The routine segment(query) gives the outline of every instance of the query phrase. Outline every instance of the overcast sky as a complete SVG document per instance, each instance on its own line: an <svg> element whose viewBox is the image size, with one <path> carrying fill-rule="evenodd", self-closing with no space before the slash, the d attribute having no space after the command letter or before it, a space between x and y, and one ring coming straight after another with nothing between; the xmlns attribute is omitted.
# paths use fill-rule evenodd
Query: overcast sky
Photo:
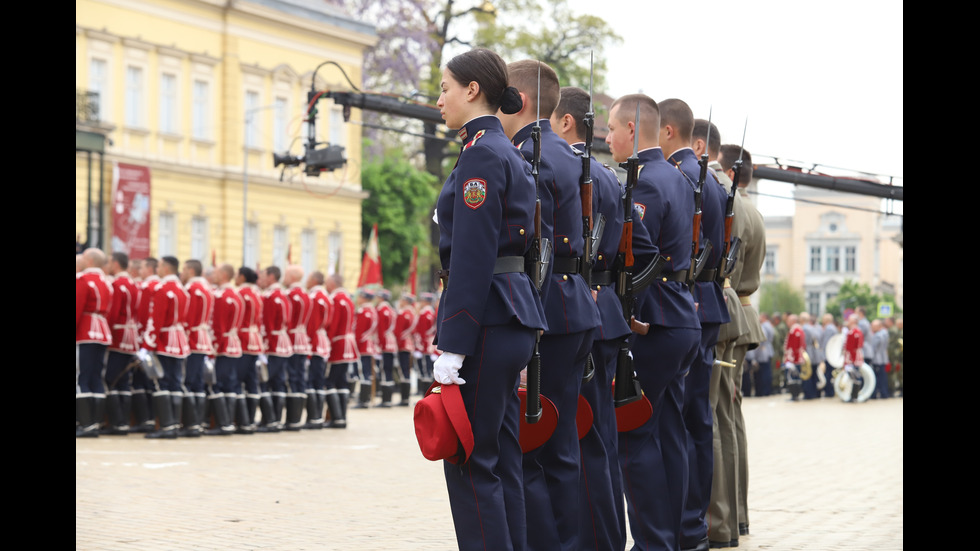
<svg viewBox="0 0 980 551"><path fill-rule="evenodd" d="M608 51L608 94L615 97L640 90L658 101L676 97L690 104L697 118L708 118L709 108L725 143L739 143L747 117L746 149L752 153L756 164L772 161L770 157L897 177L903 176L903 11L902 2L825 0L820 2L759 0L686 2L643 0L568 0L575 14L590 13L604 17L624 40ZM767 215L792 213L792 201L760 198L760 210ZM759 191L785 194L790 185L772 183Z"/></svg>

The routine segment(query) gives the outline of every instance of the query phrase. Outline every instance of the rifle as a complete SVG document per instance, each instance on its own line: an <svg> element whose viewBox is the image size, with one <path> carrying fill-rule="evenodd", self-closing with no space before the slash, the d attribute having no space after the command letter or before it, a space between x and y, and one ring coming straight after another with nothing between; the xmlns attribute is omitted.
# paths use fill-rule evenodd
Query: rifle
<svg viewBox="0 0 980 551"><path fill-rule="evenodd" d="M643 335L647 334L650 325L636 320L632 313L635 300L632 274L634 262L632 247L633 215L633 202L632 193L637 183L639 170L638 147L638 124L640 107L637 103L634 125L634 148L632 156L619 165L627 171L625 190L623 196L624 212L624 225L616 260L618 274L616 291L620 301L625 319L628 320L633 332ZM641 399L642 393L638 380L634 378L633 362L629 348L629 334L623 340L618 355L615 378L614 399L615 407L621 407Z"/></svg>
<svg viewBox="0 0 980 551"><path fill-rule="evenodd" d="M536 192L535 214L534 215L535 237L532 241L532 265L533 273L532 277L539 292L545 282L550 253L550 241L542 237L541 216L541 202L539 190L539 180L541 149L540 105L540 63L538 70L537 112L535 122L531 132L533 147L532 171ZM541 419L542 414L540 394L541 360L539 347L541 331L537 331L532 357L527 367L527 387L525 421L531 425Z"/></svg>
<svg viewBox="0 0 980 551"><path fill-rule="evenodd" d="M742 164L742 154L747 126L747 118L743 130L743 137L739 157L733 165L734 176L732 184L726 203L726 209L724 227L725 231L724 238L725 250L720 260L717 278L719 283L724 284L725 278L729 277L735 266L740 248L741 242L739 237L732 237L732 229L734 213L734 202L737 191L740 171Z"/></svg>
<svg viewBox="0 0 980 551"><path fill-rule="evenodd" d="M592 216L593 204L593 181L591 177L591 162L592 142L594 138L594 115L592 99L592 60L590 55L590 87L589 92L590 100L589 109L583 120L586 132L584 151L582 155L582 173L580 181L580 193L583 227L583 240L584 246L583 257L580 267L580 273L589 287L591 287L591 274L594 263L593 256L597 242L593 243L593 220Z"/></svg>
<svg viewBox="0 0 980 551"><path fill-rule="evenodd" d="M693 288L698 276L704 267L712 250L711 242L706 239L703 249L699 249L702 213L703 193L703 188L707 173L708 163L707 144L710 137L710 128L711 112L709 109L709 117L705 151L699 160L700 169L698 182L695 184L694 195L695 211L693 217L693 231L691 261L688 278L688 285Z"/></svg>

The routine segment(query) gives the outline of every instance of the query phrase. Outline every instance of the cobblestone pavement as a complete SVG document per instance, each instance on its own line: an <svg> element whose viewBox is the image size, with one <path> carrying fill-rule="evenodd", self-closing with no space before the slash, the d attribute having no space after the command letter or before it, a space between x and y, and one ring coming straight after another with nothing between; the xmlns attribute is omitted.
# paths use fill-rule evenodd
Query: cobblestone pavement
<svg viewBox="0 0 980 551"><path fill-rule="evenodd" d="M441 465L422 458L414 434L411 408L350 410L348 429L178 439L169 441L149 440L137 435L76 439L76 550L449 550L457 548ZM848 404L834 398L792 403L783 395L744 400L750 465L750 534L739 539L742 550L903 550L903 398Z"/></svg>

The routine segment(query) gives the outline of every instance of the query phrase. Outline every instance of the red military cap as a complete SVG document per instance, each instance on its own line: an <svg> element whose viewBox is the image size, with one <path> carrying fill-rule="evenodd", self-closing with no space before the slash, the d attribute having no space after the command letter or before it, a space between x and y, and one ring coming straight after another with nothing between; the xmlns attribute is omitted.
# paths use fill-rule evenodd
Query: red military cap
<svg viewBox="0 0 980 551"><path fill-rule="evenodd" d="M474 441L472 430L458 386L433 383L427 391L425 397L415 404L414 421L417 439L423 456L432 461L444 459L453 463L465 462L473 451Z"/></svg>
<svg viewBox="0 0 980 551"><path fill-rule="evenodd" d="M653 412L652 403L641 390L641 394L639 398L627 404L615 407L615 412L618 432L628 432L640 427L649 420ZM615 381L613 384L613 392L615 392Z"/></svg>
<svg viewBox="0 0 980 551"><path fill-rule="evenodd" d="M551 437L558 423L558 414L557 409L553 402L542 394L540 397L542 413L541 417L536 423L530 424L526 422L526 411L527 407L526 396L526 388L522 386L518 392L520 400L520 420L519 437L522 453L527 453L541 446Z"/></svg>

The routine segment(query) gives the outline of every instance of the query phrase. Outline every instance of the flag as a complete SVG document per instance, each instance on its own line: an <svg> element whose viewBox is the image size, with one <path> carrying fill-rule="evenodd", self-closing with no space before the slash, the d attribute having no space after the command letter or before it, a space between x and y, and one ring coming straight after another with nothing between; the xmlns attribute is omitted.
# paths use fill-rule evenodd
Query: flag
<svg viewBox="0 0 980 551"><path fill-rule="evenodd" d="M286 256L287 265L292 265L291 254L291 243L289 243L287 247L287 251Z"/></svg>
<svg viewBox="0 0 980 551"><path fill-rule="evenodd" d="M417 246L413 246L412 258L410 263L409 278L409 284L410 294L417 297Z"/></svg>
<svg viewBox="0 0 980 551"><path fill-rule="evenodd" d="M213 249L212 252L212 256L211 260L212 264L212 267L217 267L216 262L216 250Z"/></svg>
<svg viewBox="0 0 980 551"><path fill-rule="evenodd" d="M362 262L361 272L358 284L358 287L363 287L367 285L383 286L383 282L377 231L377 223L373 227Z"/></svg>

